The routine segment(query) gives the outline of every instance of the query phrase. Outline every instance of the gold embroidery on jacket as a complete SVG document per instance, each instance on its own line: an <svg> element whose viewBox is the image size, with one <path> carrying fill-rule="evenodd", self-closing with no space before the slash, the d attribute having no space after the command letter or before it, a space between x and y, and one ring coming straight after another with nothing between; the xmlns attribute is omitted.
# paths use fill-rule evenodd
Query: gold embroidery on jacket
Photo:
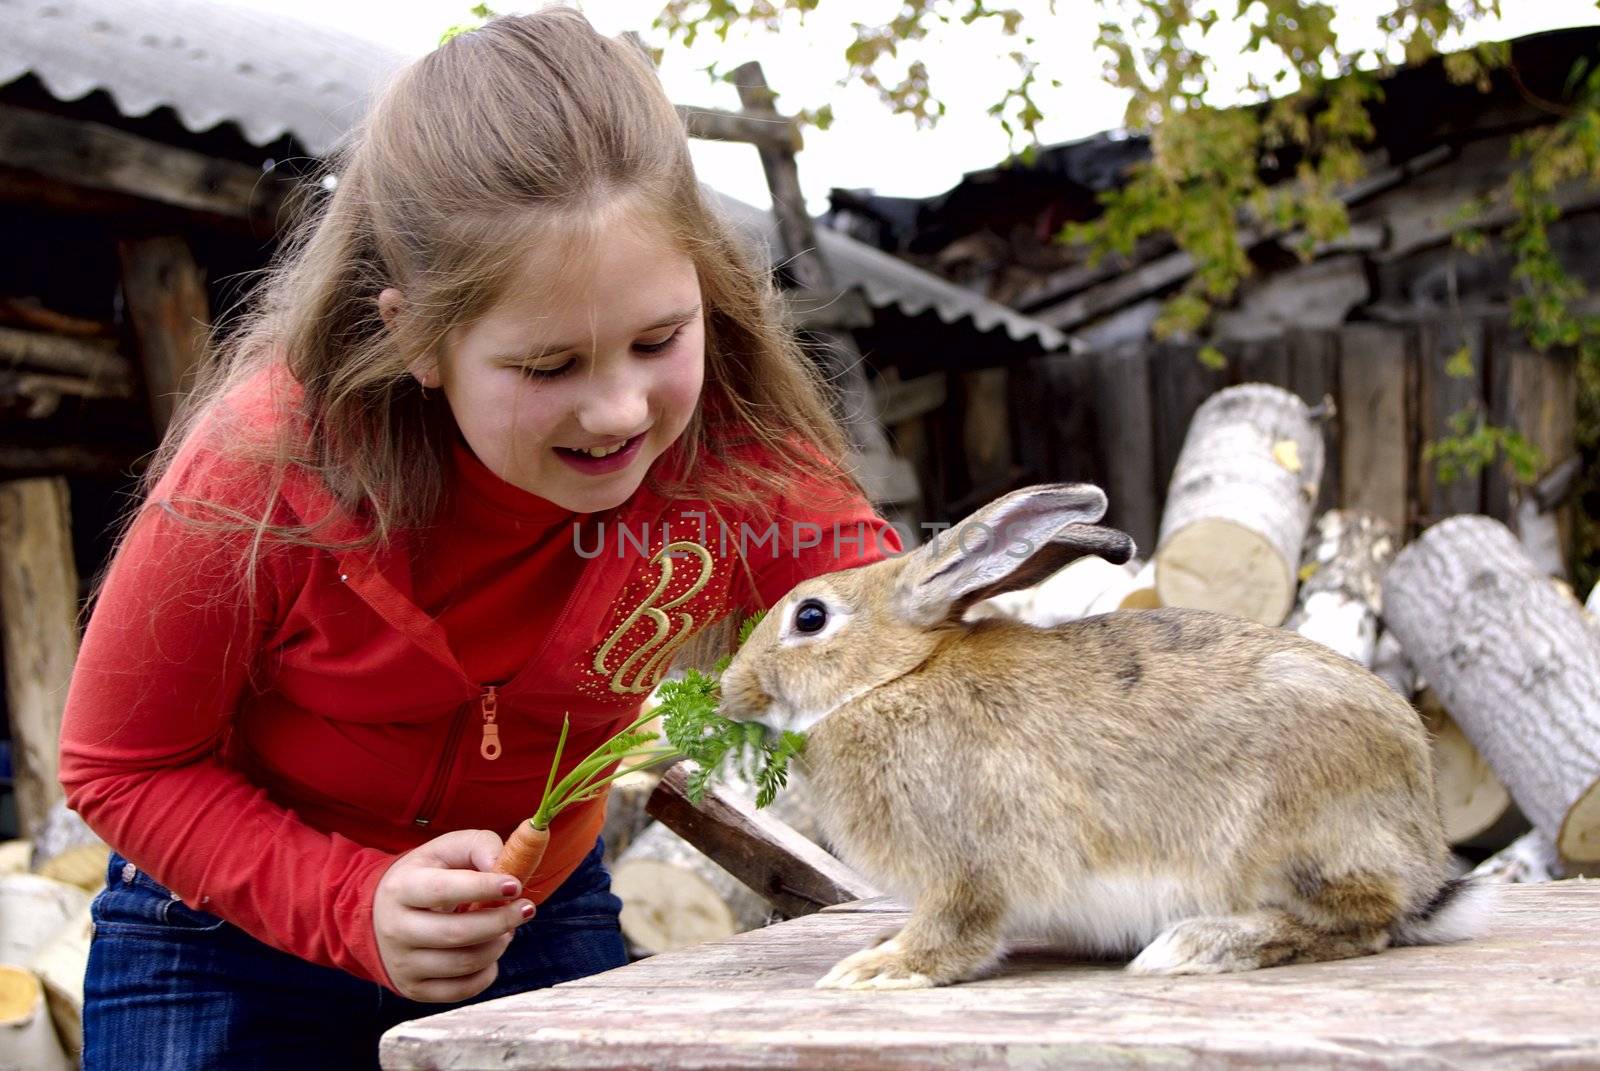
<svg viewBox="0 0 1600 1071"><path fill-rule="evenodd" d="M606 660L616 645L642 617L648 617L656 626L656 632L609 674L609 688L616 693L649 693L660 680L671 657L692 635L695 621L690 613L676 613L676 627L668 612L697 596L712 578L714 566L712 556L706 547L691 541L675 541L666 545L649 560L661 566L660 577L654 588L618 626L596 652L593 663L594 672L607 676ZM672 579L675 561L696 559L700 571L697 578L683 593L657 606L656 601L667 589ZM642 665L635 665L647 657Z"/></svg>

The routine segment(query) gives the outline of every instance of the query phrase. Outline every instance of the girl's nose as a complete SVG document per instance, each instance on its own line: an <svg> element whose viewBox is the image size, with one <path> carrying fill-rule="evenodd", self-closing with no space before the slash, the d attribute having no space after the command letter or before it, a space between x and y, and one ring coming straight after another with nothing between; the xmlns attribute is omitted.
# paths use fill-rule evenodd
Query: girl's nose
<svg viewBox="0 0 1600 1071"><path fill-rule="evenodd" d="M578 414L579 423L587 434L598 436L629 437L643 430L648 422L649 408L647 383L637 376L615 376L595 381L592 389L580 404Z"/></svg>

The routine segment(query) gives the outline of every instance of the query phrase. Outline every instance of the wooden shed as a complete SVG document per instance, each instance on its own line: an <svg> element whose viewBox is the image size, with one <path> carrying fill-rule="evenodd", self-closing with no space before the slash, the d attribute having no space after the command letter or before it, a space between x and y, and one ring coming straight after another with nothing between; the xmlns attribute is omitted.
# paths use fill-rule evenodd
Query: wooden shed
<svg viewBox="0 0 1600 1071"><path fill-rule="evenodd" d="M155 447L212 325L235 304L274 250L286 197L311 160L326 153L360 111L365 97L403 58L369 42L245 8L182 0L83 0L69 4L21 0L7 5L0 49L0 329L0 594L9 735L9 756L16 808L0 817L0 836L34 828L58 794L53 745L78 637L78 615L148 453Z"/></svg>
<svg viewBox="0 0 1600 1071"><path fill-rule="evenodd" d="M1089 265L1082 251L1054 241L1063 224L1097 216L1100 194L1119 185L1130 166L1150 156L1146 139L1113 132L1040 150L1034 162L973 172L949 192L921 202L877 197L866 191L836 191L826 223L1074 336L1078 347L992 372L1009 380L1011 445L1027 477L1089 479L1108 488L1113 519L1149 546L1190 416L1210 393L1229 385L1259 380L1290 388L1312 405L1331 397L1335 415L1324 423L1328 463L1321 504L1366 507L1410 534L1447 515L1480 512L1514 523L1519 515L1548 525L1577 475L1573 354L1535 351L1509 321L1515 289L1510 249L1494 241L1478 256L1453 248L1451 234L1462 203L1502 188L1520 162L1512 150L1517 136L1552 122L1573 64L1600 48L1600 29L1588 27L1529 36L1512 43L1510 68L1496 74L1488 91L1452 82L1438 59L1384 78L1366 177L1342 192L1351 230L1302 263L1285 234L1261 234L1248 250L1254 272L1214 322L1215 341L1226 360L1219 368L1198 361L1199 342L1157 342L1151 331L1161 304L1191 278L1193 262L1161 236L1143 240L1132 255ZM1424 445L1450 433L1452 417L1460 414L1519 429L1544 455L1540 484L1522 487L1499 466L1446 483L1423 457ZM1586 184L1561 190L1562 219L1550 228L1551 242L1568 269L1592 288L1600 278L1600 191ZM1503 204L1478 226L1491 233L1511 220Z"/></svg>

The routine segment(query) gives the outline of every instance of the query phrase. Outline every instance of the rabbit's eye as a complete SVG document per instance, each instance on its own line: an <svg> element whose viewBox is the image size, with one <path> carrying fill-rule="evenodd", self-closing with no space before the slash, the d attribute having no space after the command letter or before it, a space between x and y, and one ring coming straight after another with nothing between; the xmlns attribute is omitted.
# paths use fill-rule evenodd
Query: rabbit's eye
<svg viewBox="0 0 1600 1071"><path fill-rule="evenodd" d="M808 634L819 632L827 624L828 614L823 603L815 599L807 599L795 610L794 625L798 632Z"/></svg>

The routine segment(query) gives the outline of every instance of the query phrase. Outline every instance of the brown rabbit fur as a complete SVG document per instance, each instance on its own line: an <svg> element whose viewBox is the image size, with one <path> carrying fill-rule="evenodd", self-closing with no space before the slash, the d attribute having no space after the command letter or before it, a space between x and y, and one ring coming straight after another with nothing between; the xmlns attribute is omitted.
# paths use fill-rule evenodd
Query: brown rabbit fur
<svg viewBox="0 0 1600 1071"><path fill-rule="evenodd" d="M894 559L801 582L767 614L722 676L722 710L731 717L809 733L805 755L826 830L846 860L914 908L898 935L842 960L818 986L911 989L976 977L999 958L1005 937L1045 937L1089 954L1136 955L1128 969L1141 973L1211 973L1369 954L1394 942L1427 943L1467 936L1477 924L1485 890L1451 879L1425 730L1410 705L1375 675L1298 634L1215 613L1175 609L1116 612L1043 629L1008 620L963 621L965 609L985 597L1032 584L1084 552L1124 562L1134 550L1127 535L1092 524L1104 514L1104 494L1088 484L1028 487L999 499L938 540ZM1010 538L982 541L977 523Z"/></svg>

